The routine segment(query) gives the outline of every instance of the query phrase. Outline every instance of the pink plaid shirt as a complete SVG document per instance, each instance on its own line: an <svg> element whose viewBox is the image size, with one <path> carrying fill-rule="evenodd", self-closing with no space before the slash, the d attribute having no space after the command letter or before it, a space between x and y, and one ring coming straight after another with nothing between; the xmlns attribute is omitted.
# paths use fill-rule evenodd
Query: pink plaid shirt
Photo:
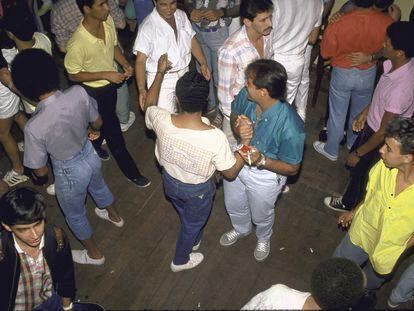
<svg viewBox="0 0 414 311"><path fill-rule="evenodd" d="M261 58L258 52L247 36L246 27L242 26L241 28L228 38L218 52L218 97L220 104L220 109L225 116L229 117L231 112L231 104L235 97L244 86L245 84L245 69L250 63ZM273 55L271 43L271 36L269 35L264 38L264 59L271 59Z"/></svg>

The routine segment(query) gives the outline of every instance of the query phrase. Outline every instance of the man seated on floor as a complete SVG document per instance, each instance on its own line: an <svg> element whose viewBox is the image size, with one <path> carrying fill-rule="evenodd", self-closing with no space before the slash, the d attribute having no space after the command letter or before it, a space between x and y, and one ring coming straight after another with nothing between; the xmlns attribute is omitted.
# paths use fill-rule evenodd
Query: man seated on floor
<svg viewBox="0 0 414 311"><path fill-rule="evenodd" d="M246 164L234 181L223 181L225 204L233 228L221 236L220 243L223 247L233 245L239 238L250 234L253 223L256 228L257 244L253 255L258 262L266 259L270 252L270 240L275 217L275 203L285 184L287 176L292 176L298 173L302 160L305 136L304 124L295 109L284 100L286 90L287 74L285 68L274 60L262 59L252 62L246 69L246 87L240 91L232 105L230 121L234 132L240 143L247 138L251 139L251 151L248 155L243 153Z"/></svg>
<svg viewBox="0 0 414 311"><path fill-rule="evenodd" d="M147 127L155 131L157 138L155 153L159 164L163 167L162 174L165 195L169 199L179 216L181 223L174 257L170 267L173 272L177 272L194 268L202 262L204 257L201 252L191 252L198 250L201 242L202 233L211 212L216 188L212 176L216 170L220 170L225 178L234 179L244 164L244 160L238 155L232 153L225 135L221 130L210 125L208 119L202 117L202 113L208 104L209 82L200 74L196 72L186 72L177 82L176 89L177 103L179 110L179 114L173 115L167 110L156 106L164 74L168 69L169 63L166 53L159 58L157 72L154 81L147 94L144 108ZM248 145L249 140L244 141Z"/></svg>
<svg viewBox="0 0 414 311"><path fill-rule="evenodd" d="M347 310L363 303L365 290L364 288L366 281L363 272L359 266L353 262L349 260L341 258L331 258L320 263L312 273L310 284L311 292L300 292L282 284L275 285L253 297L241 310L334 310Z"/></svg>
<svg viewBox="0 0 414 311"><path fill-rule="evenodd" d="M1 277L0 294L0 310L62 310L72 310L72 301L75 295L75 277L70 245L62 230L50 224L46 224L46 205L42 196L37 192L29 188L15 188L6 193L0 200L0 221L4 230L0 232L0 273Z"/></svg>
<svg viewBox="0 0 414 311"><path fill-rule="evenodd" d="M362 111L353 122L353 130L359 134L347 158L347 164L350 168L351 178L343 197L328 196L324 200L324 204L329 208L341 212L353 209L363 198L365 191L369 170L378 158L378 151L384 141L385 131L390 121L398 116L411 117L414 112L414 58L414 41L412 37L414 32L414 26L408 22L397 22L390 25L387 29L387 35L384 44L383 54L388 60L384 62L384 71L376 87L371 104Z"/></svg>
<svg viewBox="0 0 414 311"><path fill-rule="evenodd" d="M122 227L124 222L115 209L113 196L106 184L101 173L101 162L90 141L99 137L102 120L98 112L96 101L90 97L82 87L74 86L63 92L59 91L59 76L57 67L52 57L42 50L38 49L27 49L17 55L12 65L11 73L15 86L24 96L33 101L36 106L35 114L28 122L24 130L25 142L24 165L32 169L34 178L46 183L48 178L47 161L50 155L53 168L56 196L68 224L74 234L80 241L86 249L72 251L74 261L81 264L103 265L105 258L92 238L92 229L86 216L85 202L88 191L98 207L94 210L97 216L110 222L118 227Z"/></svg>
<svg viewBox="0 0 414 311"><path fill-rule="evenodd" d="M333 257L342 257L352 260L360 265L365 264L364 270L367 277L367 289L374 290L379 288L390 276L401 254L414 245L414 228L413 224L414 212L414 118L396 118L389 125L385 133L385 144L380 148L381 159L370 171L365 198L353 211L346 212L339 217L338 223L344 227L351 225L348 232L334 252Z"/></svg>

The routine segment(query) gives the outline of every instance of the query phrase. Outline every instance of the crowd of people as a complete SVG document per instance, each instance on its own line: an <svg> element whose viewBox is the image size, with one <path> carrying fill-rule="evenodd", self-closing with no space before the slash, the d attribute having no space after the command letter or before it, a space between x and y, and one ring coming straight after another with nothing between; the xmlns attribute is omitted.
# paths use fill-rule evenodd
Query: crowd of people
<svg viewBox="0 0 414 311"><path fill-rule="evenodd" d="M325 207L341 212L337 223L348 231L330 259L322 261L313 272L310 282L311 293L303 292L278 284L252 298L242 309L366 309L374 307L375 291L392 278L400 260L414 244L414 142L414 25L412 21L400 21L401 9L390 0L351 0L327 22L335 0L185 0L179 10L177 0L131 1L123 3L125 13L114 0L59 0L55 3L39 0L35 5L17 1L1 2L0 103L0 141L12 166L1 182L0 219L0 274L5 277L0 286L0 310L83 310L89 307L75 302L75 279L73 263L103 266L106 257L95 241L86 212L85 200L89 193L96 205L95 215L120 228L125 222L115 205L115 199L101 171L101 161L108 161L111 154L125 178L139 188L150 187L151 181L141 173L126 146L123 134L136 120L129 106L128 80L135 78L138 94L138 106L144 113L146 126L156 134L155 156L160 166L165 195L179 216L180 224L175 251L170 267L173 273L192 269L202 263L204 256L200 251L203 232L210 216L216 191L215 177L220 173L223 178L224 202L232 227L221 235L219 245L229 247L254 230L257 240L253 255L258 263L270 256L276 202L282 192L289 193L288 177L298 175L303 160L306 112L309 89L309 67L313 63L312 50L320 43L320 54L331 66L326 141L314 141L313 148L327 160L337 161L341 141L345 139L349 154L345 162L352 176L343 196L324 198ZM48 185L47 192L55 195L69 228L85 249L72 250L62 229L46 223L45 202L38 192L21 184L30 180L36 185ZM404 272L389 298L388 305L393 308L411 299L414 293L414 264ZM138 25L132 51L135 56L135 68L130 64L118 39L117 29L126 28L127 21L131 31ZM54 51L64 58L63 67L71 86L63 90ZM18 143L10 132L14 121L23 132L25 141Z"/></svg>

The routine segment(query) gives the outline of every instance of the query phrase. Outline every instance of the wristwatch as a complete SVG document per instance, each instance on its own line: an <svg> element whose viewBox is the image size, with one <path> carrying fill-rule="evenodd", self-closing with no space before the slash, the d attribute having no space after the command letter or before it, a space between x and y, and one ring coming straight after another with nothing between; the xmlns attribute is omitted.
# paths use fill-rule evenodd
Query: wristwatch
<svg viewBox="0 0 414 311"><path fill-rule="evenodd" d="M259 169L263 169L266 164L266 157L262 154L261 153L261 157L259 161L256 165L257 168Z"/></svg>

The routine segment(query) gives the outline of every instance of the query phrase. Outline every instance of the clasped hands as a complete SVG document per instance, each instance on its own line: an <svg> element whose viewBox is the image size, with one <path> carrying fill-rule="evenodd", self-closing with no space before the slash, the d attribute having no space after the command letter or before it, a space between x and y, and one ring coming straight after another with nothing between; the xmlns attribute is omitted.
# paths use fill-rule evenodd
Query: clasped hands
<svg viewBox="0 0 414 311"><path fill-rule="evenodd" d="M218 9L216 10L212 9L208 10L200 9L193 9L190 14L190 17L191 21L196 23L200 22L204 19L205 19L211 22L219 19L224 16L223 15L223 11Z"/></svg>

